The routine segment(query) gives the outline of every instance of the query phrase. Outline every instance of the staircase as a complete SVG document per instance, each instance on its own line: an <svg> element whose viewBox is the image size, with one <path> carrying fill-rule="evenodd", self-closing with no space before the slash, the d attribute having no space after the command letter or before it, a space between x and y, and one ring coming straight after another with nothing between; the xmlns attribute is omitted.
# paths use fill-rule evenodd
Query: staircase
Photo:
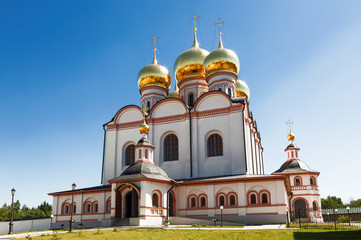
<svg viewBox="0 0 361 240"><path fill-rule="evenodd" d="M130 226L130 218L120 218L122 219L117 219L114 223L113 225L114 227L119 226Z"/></svg>

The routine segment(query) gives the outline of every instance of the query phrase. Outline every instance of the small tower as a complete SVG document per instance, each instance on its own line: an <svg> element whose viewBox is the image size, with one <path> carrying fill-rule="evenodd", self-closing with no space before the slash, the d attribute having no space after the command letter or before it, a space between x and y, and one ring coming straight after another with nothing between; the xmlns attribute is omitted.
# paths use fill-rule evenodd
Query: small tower
<svg viewBox="0 0 361 240"><path fill-rule="evenodd" d="M142 124L141 124L139 128L140 132L142 135L142 137L138 142L135 147L135 163L140 163L145 162L154 163L153 158L153 151L155 147L154 147L148 139L147 136L149 132L150 127L147 124L145 118L145 111L144 114L144 119Z"/></svg>
<svg viewBox="0 0 361 240"><path fill-rule="evenodd" d="M218 21L215 25L218 25L219 35L219 43L218 48L210 53L205 59L203 64L204 70L209 87L209 90L218 90L224 92L231 97L237 97L237 91L236 82L238 75L240 65L238 57L235 52L229 49L224 48L221 37L221 29L220 25L224 23L219 18Z"/></svg>
<svg viewBox="0 0 361 240"><path fill-rule="evenodd" d="M175 76L178 82L179 92L179 98L185 102L189 107L192 107L197 99L204 93L208 91L208 85L206 81L205 75L203 71L203 63L205 59L209 52L199 47L196 34L197 30L196 26L196 22L199 18L194 14L192 19L188 20L194 21L193 26L194 37L193 44L192 48L185 51L176 59L174 66Z"/></svg>
<svg viewBox="0 0 361 240"><path fill-rule="evenodd" d="M288 176L292 192L289 201L289 208L291 213L290 217L294 219L303 218L309 218L315 222L323 222L321 207L321 202L318 184L318 177L320 173L309 168L306 163L300 160L298 154L299 148L295 146L294 141L295 137L291 130L292 123L290 120L285 124L289 124L289 133L287 137L289 144L285 150L287 154L287 159L278 170L272 173L274 175L284 175Z"/></svg>
<svg viewBox="0 0 361 240"><path fill-rule="evenodd" d="M139 71L137 79L141 95L141 105L146 107L150 109L159 101L166 98L168 94L171 82L171 78L169 73L167 69L163 66L157 64L156 53L156 49L155 44L158 39L155 35L152 41L154 41L153 58L152 64L150 64L144 67Z"/></svg>

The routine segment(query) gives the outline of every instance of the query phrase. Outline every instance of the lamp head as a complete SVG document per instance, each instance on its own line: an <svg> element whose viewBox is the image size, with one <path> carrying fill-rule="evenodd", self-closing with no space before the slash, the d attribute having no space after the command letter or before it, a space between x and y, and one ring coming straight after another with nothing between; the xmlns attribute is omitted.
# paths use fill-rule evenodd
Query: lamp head
<svg viewBox="0 0 361 240"><path fill-rule="evenodd" d="M348 206L345 208L348 210L350 210L350 207Z"/></svg>
<svg viewBox="0 0 361 240"><path fill-rule="evenodd" d="M222 206L220 206L220 208L222 211L224 207Z"/></svg>
<svg viewBox="0 0 361 240"><path fill-rule="evenodd" d="M16 191L14 188L10 190L12 191L11 192L12 196L14 196Z"/></svg>
<svg viewBox="0 0 361 240"><path fill-rule="evenodd" d="M76 187L76 184L74 182L72 185L72 190L74 191Z"/></svg>

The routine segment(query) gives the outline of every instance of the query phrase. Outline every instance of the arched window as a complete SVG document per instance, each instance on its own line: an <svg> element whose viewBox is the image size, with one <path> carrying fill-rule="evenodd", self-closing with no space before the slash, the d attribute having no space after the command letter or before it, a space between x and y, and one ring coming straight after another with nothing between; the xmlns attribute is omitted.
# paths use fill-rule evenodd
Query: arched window
<svg viewBox="0 0 361 240"><path fill-rule="evenodd" d="M231 196L230 194L229 201L229 205L231 206L235 206L236 204L236 196L232 194Z"/></svg>
<svg viewBox="0 0 361 240"><path fill-rule="evenodd" d="M231 88L228 88L227 90L227 94L230 98L231 96Z"/></svg>
<svg viewBox="0 0 361 240"><path fill-rule="evenodd" d="M159 207L159 198L157 193L153 193L152 198L152 206L155 207Z"/></svg>
<svg viewBox="0 0 361 240"><path fill-rule="evenodd" d="M73 207L73 214L77 213L76 212L76 204L74 202Z"/></svg>
<svg viewBox="0 0 361 240"><path fill-rule="evenodd" d="M296 186L300 186L301 185L301 181L300 178L296 178L295 180L295 184Z"/></svg>
<svg viewBox="0 0 361 240"><path fill-rule="evenodd" d="M194 104L194 94L192 93L191 92L188 96L188 106L192 107Z"/></svg>
<svg viewBox="0 0 361 240"><path fill-rule="evenodd" d="M145 159L148 159L148 149L145 149Z"/></svg>
<svg viewBox="0 0 361 240"><path fill-rule="evenodd" d="M314 177L310 177L310 185L316 185L316 181Z"/></svg>
<svg viewBox="0 0 361 240"><path fill-rule="evenodd" d="M135 150L134 145L131 145L127 146L127 147L125 151L125 166L127 166L133 164L135 160Z"/></svg>
<svg viewBox="0 0 361 240"><path fill-rule="evenodd" d="M98 204L96 201L93 206L93 212L96 213L98 212Z"/></svg>
<svg viewBox="0 0 361 240"><path fill-rule="evenodd" d="M109 198L107 201L106 208L106 212L109 213L111 212L111 201Z"/></svg>
<svg viewBox="0 0 361 240"><path fill-rule="evenodd" d="M200 207L206 207L206 197L205 196L201 196L200 201Z"/></svg>
<svg viewBox="0 0 361 240"><path fill-rule="evenodd" d="M207 155L208 157L221 156L223 155L223 146L222 137L218 134L213 134L209 136L207 140Z"/></svg>
<svg viewBox="0 0 361 240"><path fill-rule="evenodd" d="M173 134L170 134L166 136L164 140L164 161L174 161L178 160L178 140L177 136Z"/></svg>
<svg viewBox="0 0 361 240"><path fill-rule="evenodd" d="M266 193L262 193L261 196L261 200L262 204L268 204L269 203L268 198L268 194Z"/></svg>
<svg viewBox="0 0 361 240"><path fill-rule="evenodd" d="M256 198L256 194L251 194L250 197L250 204L257 204Z"/></svg>
<svg viewBox="0 0 361 240"><path fill-rule="evenodd" d="M150 101L147 101L147 109L148 107L147 111L149 111L150 107Z"/></svg>
<svg viewBox="0 0 361 240"><path fill-rule="evenodd" d="M226 196L223 195L219 196L219 206L225 206L225 197Z"/></svg>
<svg viewBox="0 0 361 240"><path fill-rule="evenodd" d="M195 197L191 197L190 202L190 207L192 208L196 208L196 198Z"/></svg>
<svg viewBox="0 0 361 240"><path fill-rule="evenodd" d="M313 205L313 211L317 211L317 202L315 200L312 205Z"/></svg>
<svg viewBox="0 0 361 240"><path fill-rule="evenodd" d="M69 204L65 204L63 207L63 214L70 214L69 209Z"/></svg>
<svg viewBox="0 0 361 240"><path fill-rule="evenodd" d="M85 212L86 213L90 213L91 211L91 204L90 203L86 203L84 208Z"/></svg>

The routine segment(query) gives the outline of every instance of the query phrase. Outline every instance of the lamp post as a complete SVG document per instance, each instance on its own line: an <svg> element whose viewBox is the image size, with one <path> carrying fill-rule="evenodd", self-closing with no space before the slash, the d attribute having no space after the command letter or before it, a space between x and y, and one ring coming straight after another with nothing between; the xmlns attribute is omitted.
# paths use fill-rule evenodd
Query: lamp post
<svg viewBox="0 0 361 240"><path fill-rule="evenodd" d="M221 214L221 227L223 227L223 206L220 206Z"/></svg>
<svg viewBox="0 0 361 240"><path fill-rule="evenodd" d="M350 222L351 222L350 213L350 208L348 205L346 208L348 213L349 227L351 225Z"/></svg>
<svg viewBox="0 0 361 240"><path fill-rule="evenodd" d="M69 232L72 232L73 222L73 212L74 206L73 208L74 204L74 193L76 186L76 185L74 182L72 185L72 197L71 208L70 210L71 214L70 221Z"/></svg>
<svg viewBox="0 0 361 240"><path fill-rule="evenodd" d="M11 209L11 216L9 224L9 233L7 234L11 234L13 231L13 219L14 203L14 197L16 190L13 188L11 191L12 198Z"/></svg>
<svg viewBox="0 0 361 240"><path fill-rule="evenodd" d="M50 229L51 231L52 229L52 224L54 215L52 213L50 217L51 218Z"/></svg>
<svg viewBox="0 0 361 240"><path fill-rule="evenodd" d="M337 228L336 215L338 210L336 209L334 209L334 217L335 231Z"/></svg>

